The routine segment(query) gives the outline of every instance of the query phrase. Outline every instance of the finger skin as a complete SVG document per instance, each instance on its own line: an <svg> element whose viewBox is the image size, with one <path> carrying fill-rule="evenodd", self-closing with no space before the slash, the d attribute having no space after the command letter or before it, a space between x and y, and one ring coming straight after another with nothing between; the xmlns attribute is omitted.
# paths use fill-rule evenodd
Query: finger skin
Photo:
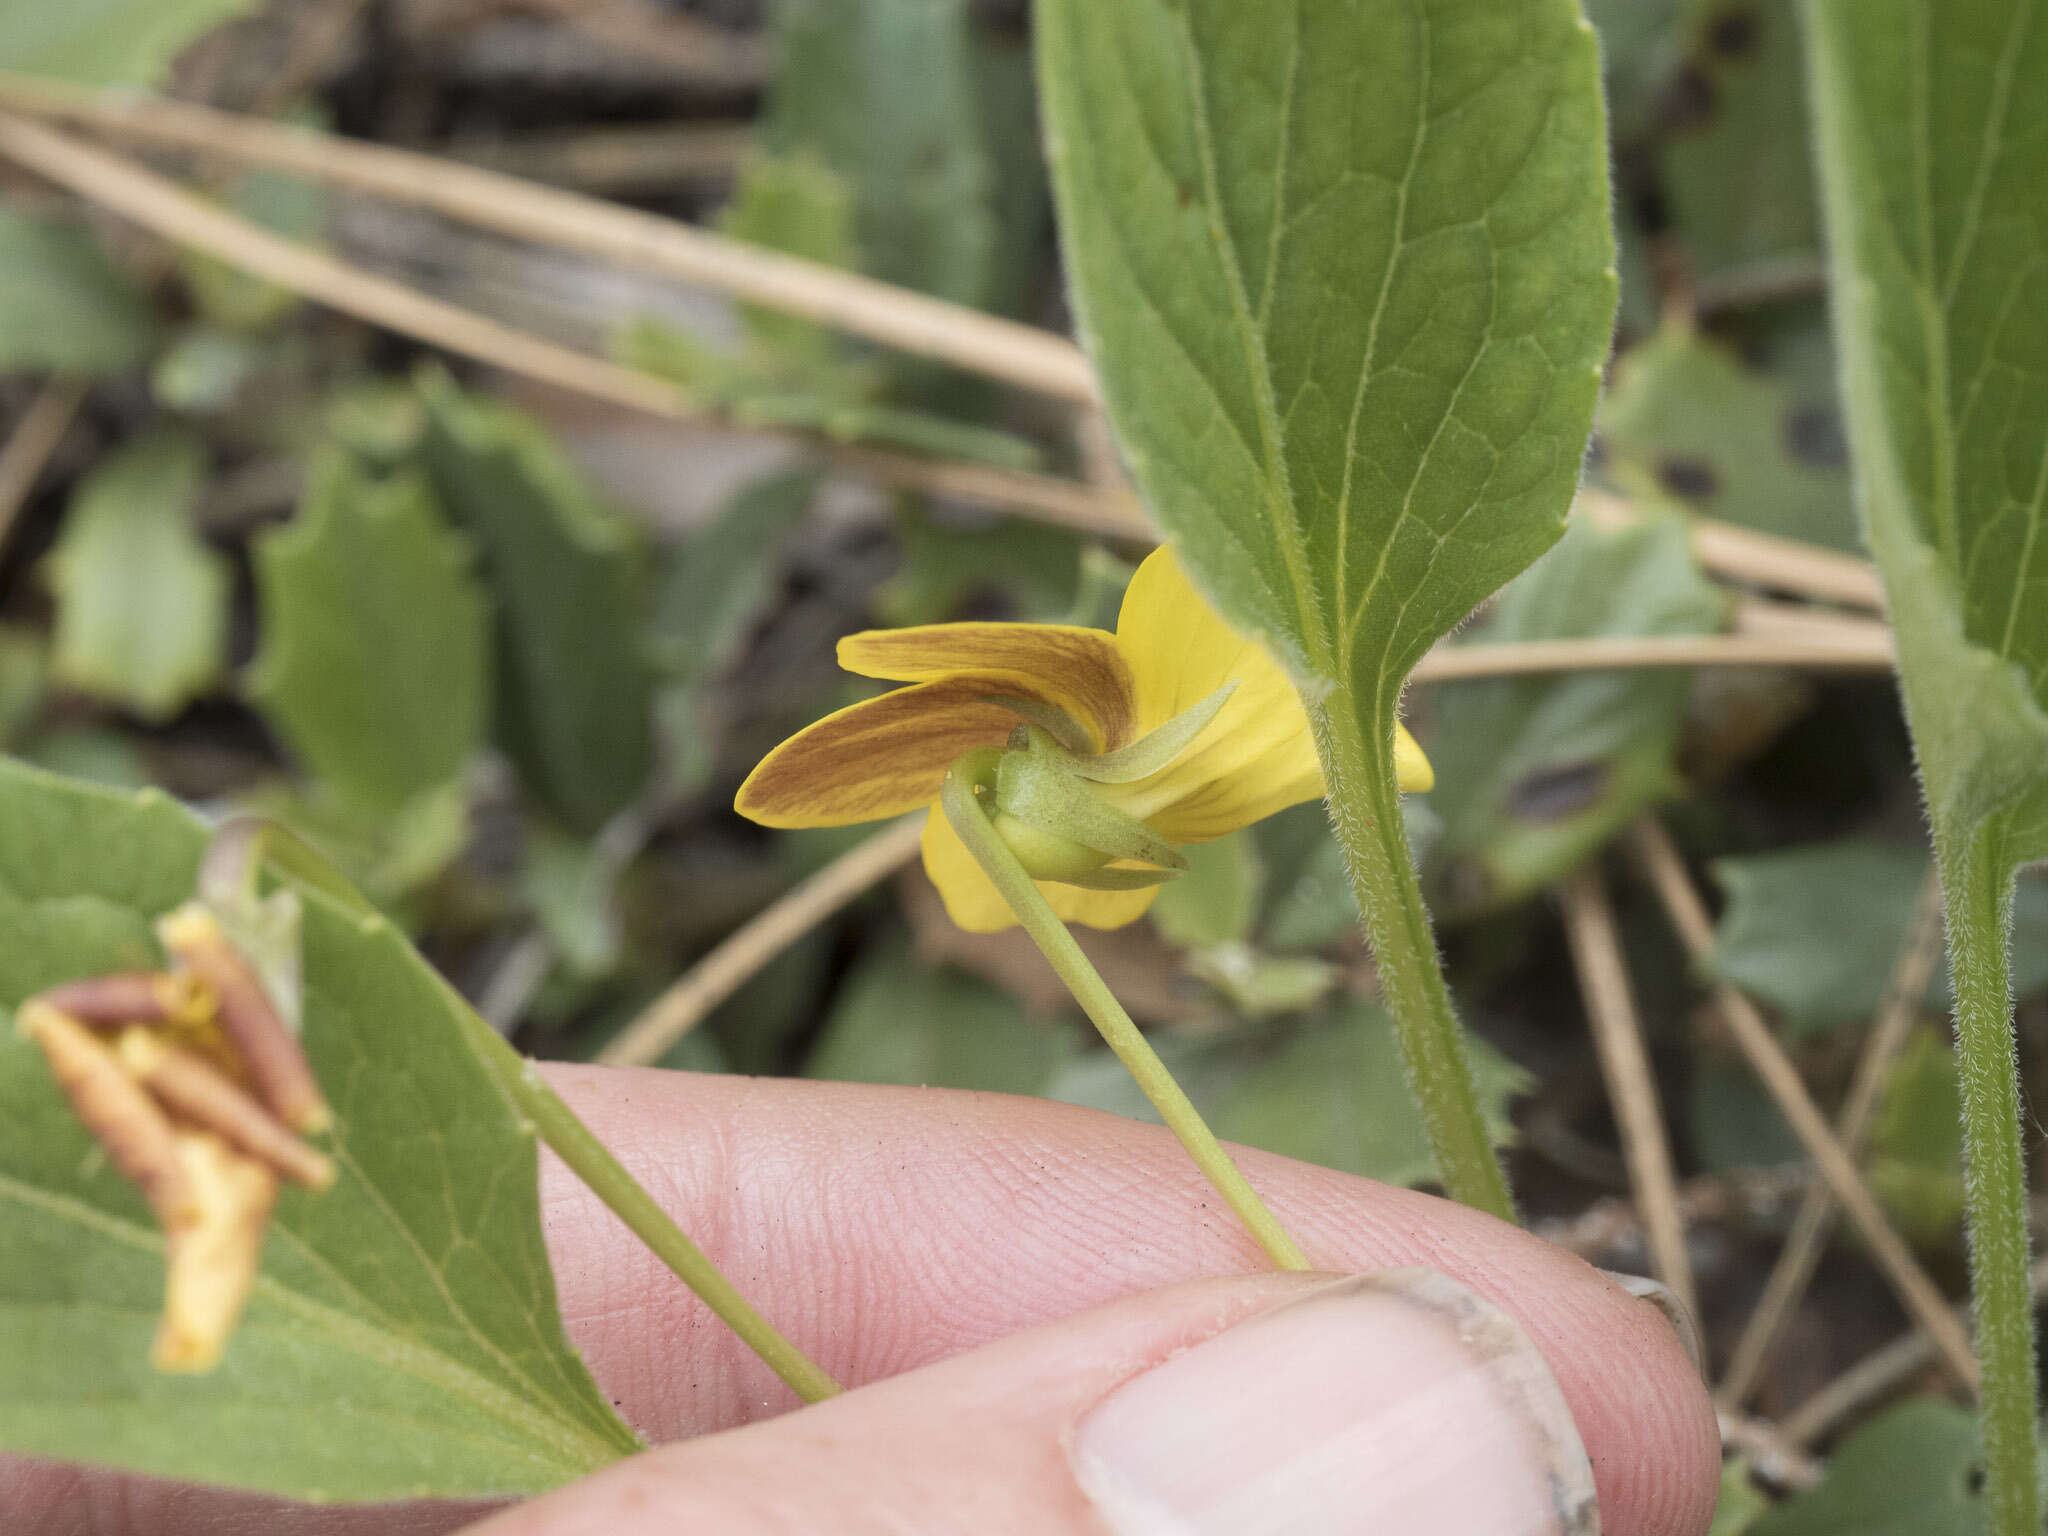
<svg viewBox="0 0 2048 1536"><path fill-rule="evenodd" d="M1124 1381L1259 1311L1330 1284L1330 1275L1267 1275L1196 1282L1124 1300L1078 1318L1047 1325L787 1416L661 1448L483 1523L468 1536L663 1536L683 1530L769 1536L829 1530L851 1536L970 1532L978 1536L1095 1536L1101 1529L1068 1468L1066 1447L1080 1414Z"/></svg>
<svg viewBox="0 0 2048 1536"><path fill-rule="evenodd" d="M765 1315L844 1384L870 1383L1123 1297L1198 1277L1255 1273L1267 1265L1163 1129L1075 1107L996 1095L564 1066L550 1076L580 1114ZM1241 1166L1320 1269L1346 1272L1415 1264L1436 1268L1504 1307L1544 1352L1593 1461L1605 1528L1613 1536L1691 1536L1710 1519L1720 1457L1711 1404L1664 1318L1576 1258L1500 1221L1433 1197L1247 1150ZM732 1427L794 1407L794 1396L551 1159L543 1167L543 1216L568 1329L609 1397L650 1440L665 1441ZM46 1529L106 1536L175 1536L221 1526L172 1520Z"/></svg>

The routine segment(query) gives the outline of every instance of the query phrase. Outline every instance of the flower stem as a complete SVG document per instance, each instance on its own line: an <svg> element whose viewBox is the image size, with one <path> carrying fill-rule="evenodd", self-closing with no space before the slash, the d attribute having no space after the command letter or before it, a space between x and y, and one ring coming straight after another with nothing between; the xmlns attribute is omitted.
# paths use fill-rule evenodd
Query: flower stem
<svg viewBox="0 0 2048 1536"><path fill-rule="evenodd" d="M1460 1026L1453 1011L1406 836L1393 753L1392 722L1369 742L1347 692L1307 706L1324 766L1335 830L1344 848L1383 991L1391 1010L1410 1086L1447 1193L1456 1200L1513 1222L1513 1199L1483 1117Z"/></svg>
<svg viewBox="0 0 2048 1536"><path fill-rule="evenodd" d="M2014 865L2003 854L2000 821L1937 838L1947 923L1947 940L1956 996L1955 1018L1967 1176L1965 1187L1977 1347L1981 1368L1980 1406L1991 1531L1997 1536L2036 1536L2039 1530L2035 1470L2035 1371L2033 1317L2029 1286L2026 1178L2018 1093L2009 957Z"/></svg>
<svg viewBox="0 0 2048 1536"><path fill-rule="evenodd" d="M542 1139L606 1206L675 1274L808 1404L834 1395L843 1389L765 1320L546 1083L532 1064L465 1004L455 1009L471 1042L493 1076L535 1126Z"/></svg>
<svg viewBox="0 0 2048 1536"><path fill-rule="evenodd" d="M1305 1270L1312 1267L1222 1147L1183 1090L1097 972L1008 845L998 836L976 791L993 788L999 752L983 748L965 755L947 772L940 798L944 814L1114 1053L1215 1190L1280 1270Z"/></svg>

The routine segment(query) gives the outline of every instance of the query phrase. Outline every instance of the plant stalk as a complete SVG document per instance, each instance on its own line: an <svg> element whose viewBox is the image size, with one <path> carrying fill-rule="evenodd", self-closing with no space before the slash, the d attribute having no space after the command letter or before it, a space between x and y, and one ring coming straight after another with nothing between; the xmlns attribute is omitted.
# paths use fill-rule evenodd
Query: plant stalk
<svg viewBox="0 0 2048 1536"><path fill-rule="evenodd" d="M456 1011L471 1041L493 1075L536 1128L543 1141L631 1231L808 1404L839 1394L841 1387L762 1317L539 1075L536 1065L522 1056L468 1006L459 1004Z"/></svg>
<svg viewBox="0 0 2048 1536"><path fill-rule="evenodd" d="M1307 1270L1310 1264L1239 1170L1147 1040L1107 986L1008 845L998 836L977 794L978 787L993 790L999 751L981 748L962 757L947 773L941 795L942 811L1043 954L1184 1149L1253 1238L1280 1270Z"/></svg>
<svg viewBox="0 0 2048 1536"><path fill-rule="evenodd" d="M1977 1348L1981 1371L1980 1408L1986 1472L1985 1491L1993 1536L2037 1536L2040 1530L2036 1476L2034 1327L2029 1280L2029 1233L2009 954L2014 865L2004 854L2001 817L1965 832L1937 837L1956 1003L1955 1020L1966 1166L1965 1190Z"/></svg>
<svg viewBox="0 0 2048 1536"><path fill-rule="evenodd" d="M1392 721L1369 743L1344 690L1307 706L1324 767L1335 831L1344 849L1384 995L1392 1013L1411 1094L1419 1110L1445 1190L1453 1199L1512 1222L1516 1219L1512 1196L1482 1113L1460 1026L1454 1014L1406 835L1393 754Z"/></svg>

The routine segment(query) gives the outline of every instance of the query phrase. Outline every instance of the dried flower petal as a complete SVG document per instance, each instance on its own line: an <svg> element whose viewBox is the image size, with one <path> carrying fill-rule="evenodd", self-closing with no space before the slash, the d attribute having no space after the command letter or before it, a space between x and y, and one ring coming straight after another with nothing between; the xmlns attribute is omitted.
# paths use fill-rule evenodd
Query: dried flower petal
<svg viewBox="0 0 2048 1536"><path fill-rule="evenodd" d="M166 1373L203 1373L216 1367L255 1282L267 1223L277 1190L276 1176L262 1163L235 1150L211 1132L181 1130L175 1133L177 1162L196 1197L195 1209L182 1221L166 1224L167 1275L164 1311L152 1352L152 1364Z"/></svg>
<svg viewBox="0 0 2048 1536"><path fill-rule="evenodd" d="M317 1192L332 1186L337 1173L332 1159L298 1138L262 1104L201 1057L170 1044L143 1028L131 1027L121 1034L115 1049L122 1066L183 1121L216 1132L236 1147L270 1165L280 1175Z"/></svg>
<svg viewBox="0 0 2048 1536"><path fill-rule="evenodd" d="M16 1028L40 1047L60 1088L82 1124L107 1153L114 1166L138 1188L164 1229L193 1218L201 1203L177 1154L174 1127L162 1109L122 1068L111 1050L77 1020L41 1000L30 1000L20 1009Z"/></svg>
<svg viewBox="0 0 2048 1536"><path fill-rule="evenodd" d="M65 983L39 994L39 1001L89 1026L108 1028L133 1023L173 1023L194 1028L212 1018L215 1007L213 996L196 976L182 972L118 972Z"/></svg>
<svg viewBox="0 0 2048 1536"><path fill-rule="evenodd" d="M254 970L238 952L210 911L199 903L189 903L159 919L158 933L167 950L211 988L218 1002L220 1025L240 1052L262 1101L292 1129L308 1135L331 1128L333 1117L298 1040L286 1026Z"/></svg>

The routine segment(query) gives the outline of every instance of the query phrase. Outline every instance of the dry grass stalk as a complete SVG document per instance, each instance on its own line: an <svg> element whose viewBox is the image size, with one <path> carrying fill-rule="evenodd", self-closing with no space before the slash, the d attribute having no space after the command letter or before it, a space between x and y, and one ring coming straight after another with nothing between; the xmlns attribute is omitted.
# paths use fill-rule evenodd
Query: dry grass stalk
<svg viewBox="0 0 2048 1536"><path fill-rule="evenodd" d="M925 356L1021 388L1082 404L1096 399L1093 372L1079 348L1061 336L839 269L733 240L671 220L429 155L362 143L161 99L95 91L22 76L0 74L0 102L11 110L88 124L98 130L290 171L437 213L496 233L553 245L774 308L916 355Z"/></svg>
<svg viewBox="0 0 2048 1536"><path fill-rule="evenodd" d="M1906 1042L1940 955L1943 930L1939 875L1930 868L1875 1023L1865 1041L1837 1123L1837 1136L1851 1156L1859 1155L1892 1066ZM1812 1185L1803 1199L1777 1261L1715 1393L1722 1407L1738 1408L1754 1389L1776 1338L1802 1301L1837 1211L1833 1194L1824 1183Z"/></svg>
<svg viewBox="0 0 2048 1536"><path fill-rule="evenodd" d="M1559 892L1567 937L1647 1243L1653 1276L1669 1288L1695 1320L1700 1314L1696 1280L1689 1255L1669 1141L1607 889L1594 858L1581 866L1564 884Z"/></svg>
<svg viewBox="0 0 2048 1536"><path fill-rule="evenodd" d="M1739 1049L1812 1158L1822 1180L1832 1189L1907 1311L1935 1340L1941 1357L1958 1379L1974 1391L1979 1375L1969 1335L1953 1309L1884 1214L1852 1158L1835 1137L1792 1064L1752 1001L1725 984L1712 988L1713 999ZM1713 947L1713 924L1675 846L1653 815L1645 815L1631 829L1629 841L1673 927L1696 965L1703 963Z"/></svg>
<svg viewBox="0 0 2048 1536"><path fill-rule="evenodd" d="M15 520L80 409L89 389L86 379L63 377L49 380L24 413L0 453L0 547L4 547Z"/></svg>
<svg viewBox="0 0 2048 1536"><path fill-rule="evenodd" d="M924 817L916 815L884 828L816 872L729 936L643 1010L597 1058L603 1065L642 1066L656 1062L716 1007L762 968L827 917L911 861L918 852Z"/></svg>

